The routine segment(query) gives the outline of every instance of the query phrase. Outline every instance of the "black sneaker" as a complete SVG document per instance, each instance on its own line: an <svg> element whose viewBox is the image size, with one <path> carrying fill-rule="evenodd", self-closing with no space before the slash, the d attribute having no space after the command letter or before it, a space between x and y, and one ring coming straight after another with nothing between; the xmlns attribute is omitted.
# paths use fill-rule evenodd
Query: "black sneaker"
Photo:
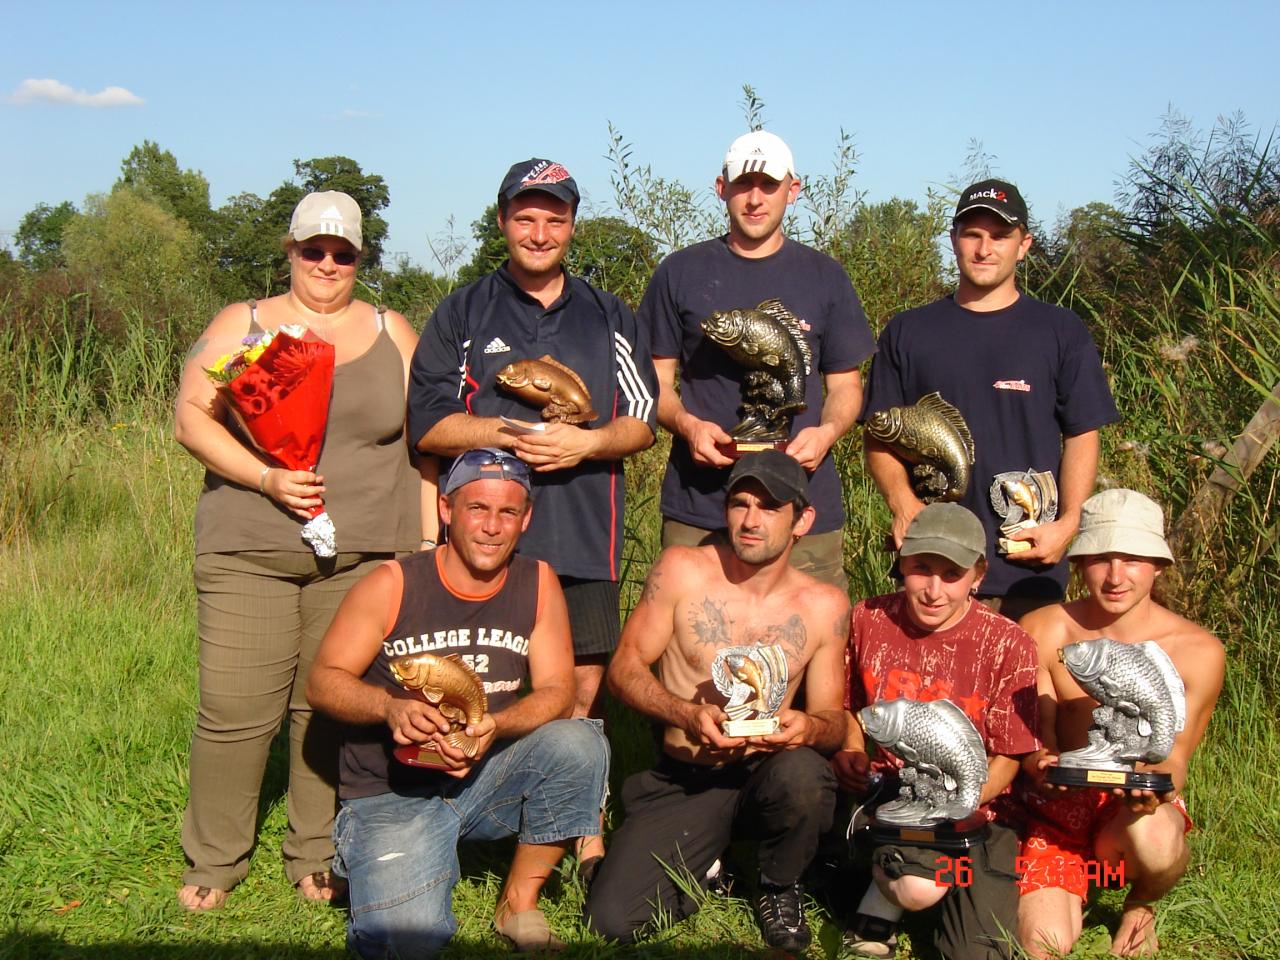
<svg viewBox="0 0 1280 960"><path fill-rule="evenodd" d="M810 943L811 935L805 916L803 888L798 882L791 885L781 887L762 884L756 903L757 915L763 938L768 946L784 951L798 953L804 951Z"/></svg>

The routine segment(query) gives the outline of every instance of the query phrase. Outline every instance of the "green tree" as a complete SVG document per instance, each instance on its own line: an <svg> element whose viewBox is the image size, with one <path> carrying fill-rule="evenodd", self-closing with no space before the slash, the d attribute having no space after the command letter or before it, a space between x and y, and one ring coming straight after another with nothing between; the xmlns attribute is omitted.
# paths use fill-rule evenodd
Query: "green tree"
<svg viewBox="0 0 1280 960"><path fill-rule="evenodd" d="M55 206L39 203L23 217L14 236L19 258L31 270L44 270L63 266L62 239L64 227L77 215L76 207L68 200Z"/></svg>
<svg viewBox="0 0 1280 960"><path fill-rule="evenodd" d="M505 237L497 225L497 206L496 202L487 206L481 217L471 223L472 236L475 242L475 248L470 261L459 269L457 278L460 286L470 283L498 268L506 261L508 255Z"/></svg>
<svg viewBox="0 0 1280 960"><path fill-rule="evenodd" d="M576 224L574 237L565 262L568 271L617 296L633 308L637 307L659 259L656 245L648 234L617 216L580 218Z"/></svg>
<svg viewBox="0 0 1280 960"><path fill-rule="evenodd" d="M195 331L206 321L213 306L210 299L210 270L203 242L190 227L152 199L132 187L118 186L110 194L87 197L84 212L71 220L63 230L63 250L69 272L105 306L116 315L135 310L149 322L160 322L171 318Z"/></svg>
<svg viewBox="0 0 1280 960"><path fill-rule="evenodd" d="M142 144L134 147L121 164L121 175L116 184L132 187L176 216L203 237L212 239L216 232L215 218L211 207L208 181L199 170L182 170L172 152L163 149L155 142L144 140Z"/></svg>
<svg viewBox="0 0 1280 960"><path fill-rule="evenodd" d="M932 196L923 210L914 201L897 198L874 204L861 203L855 208L851 220L833 239L827 251L841 263L852 280L874 329L878 329L896 312L929 302L944 294L943 263L938 239L948 228L946 203L941 197Z"/></svg>

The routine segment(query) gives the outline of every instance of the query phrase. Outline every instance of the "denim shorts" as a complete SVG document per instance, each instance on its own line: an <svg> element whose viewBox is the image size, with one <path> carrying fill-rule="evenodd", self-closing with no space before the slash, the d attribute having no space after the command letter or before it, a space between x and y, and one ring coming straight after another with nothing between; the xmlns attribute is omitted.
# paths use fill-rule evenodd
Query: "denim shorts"
<svg viewBox="0 0 1280 960"><path fill-rule="evenodd" d="M431 957L449 941L457 927L450 900L459 877L458 842L472 840L497 840L517 833L522 843L547 844L600 833L600 813L608 777L609 749L599 720L563 719L547 723L522 738L496 744L465 780L440 775L440 782L402 793L387 793L343 801L334 826L335 870L350 880L349 948L368 960L387 957L414 958Z"/></svg>

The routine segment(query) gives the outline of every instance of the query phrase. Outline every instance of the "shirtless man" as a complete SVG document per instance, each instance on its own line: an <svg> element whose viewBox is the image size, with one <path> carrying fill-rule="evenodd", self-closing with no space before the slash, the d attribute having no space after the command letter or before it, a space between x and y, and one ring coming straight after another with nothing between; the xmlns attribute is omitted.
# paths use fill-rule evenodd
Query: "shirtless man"
<svg viewBox="0 0 1280 960"><path fill-rule="evenodd" d="M1138 492L1112 488L1084 502L1079 533L1069 553L1089 592L1088 598L1035 610L1020 622L1037 642L1040 665L1041 730L1044 748L1023 763L1035 786L1023 796L1029 813L1028 835L1023 847L1019 934L1025 949L1036 958L1068 953L1082 931L1082 905L1087 895L1086 859L1123 867L1123 878L1132 884L1111 951L1125 957L1157 950L1153 904L1176 884L1187 867L1189 852L1185 836L1192 824L1182 800L1190 757L1201 741L1222 686L1225 664L1224 645L1207 631L1161 606L1151 596L1153 583L1174 558L1163 536L1163 513L1158 505ZM1045 782L1045 770L1064 751L1085 746L1096 702L1081 689L1057 656L1065 644L1101 637L1132 643L1154 640L1169 656L1185 683L1186 722L1165 762L1138 768L1171 774L1175 789L1163 795L1140 791L1053 788Z"/></svg>
<svg viewBox="0 0 1280 960"><path fill-rule="evenodd" d="M833 816L836 781L824 757L839 747L846 731L842 702L843 661L850 607L843 592L789 566L790 551L815 521L805 471L793 458L773 450L742 457L730 474L726 504L727 542L666 548L652 568L642 598L628 620L607 678L616 697L664 725L661 757L656 767L628 778L621 794L628 818L616 833L588 897L586 912L593 929L613 940L629 941L660 911L679 920L697 909L671 878L672 871L699 884L735 835L759 841L760 892L756 906L763 937L772 948L802 952L810 941L800 880ZM712 661L726 647L781 645L788 669L787 689L778 716L780 728L768 737L726 737L720 725L728 717L711 678ZM803 681L805 711L791 706Z"/></svg>

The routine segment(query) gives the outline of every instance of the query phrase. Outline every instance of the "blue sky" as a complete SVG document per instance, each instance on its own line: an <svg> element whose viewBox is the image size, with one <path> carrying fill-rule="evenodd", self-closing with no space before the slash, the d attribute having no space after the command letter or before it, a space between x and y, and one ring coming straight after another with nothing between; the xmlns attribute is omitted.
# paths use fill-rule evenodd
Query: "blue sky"
<svg viewBox="0 0 1280 960"><path fill-rule="evenodd" d="M961 172L970 139L980 140L996 172L1016 182L1041 221L1092 200L1111 200L1130 158L1142 152L1171 104L1205 130L1218 115L1240 110L1265 137L1280 120L1275 63L1280 10L1275 3L1092 2L1011 4L776 2L466 2L278 3L0 2L5 27L0 62L0 125L7 148L0 153L0 231L11 231L36 202L82 201L87 193L108 190L131 146L150 138L208 177L215 206L239 191L265 195L292 174L292 160L343 153L386 179L391 192L389 249L428 264L427 238L441 234L450 215L465 235L513 161L534 155L560 160L573 172L594 210L612 207L607 126L611 120L655 174L709 188L731 139L745 130L741 86L750 82L765 101L765 127L789 140L801 172L828 172L841 129L853 134L860 156L856 185L872 201L897 196L920 199Z"/></svg>

